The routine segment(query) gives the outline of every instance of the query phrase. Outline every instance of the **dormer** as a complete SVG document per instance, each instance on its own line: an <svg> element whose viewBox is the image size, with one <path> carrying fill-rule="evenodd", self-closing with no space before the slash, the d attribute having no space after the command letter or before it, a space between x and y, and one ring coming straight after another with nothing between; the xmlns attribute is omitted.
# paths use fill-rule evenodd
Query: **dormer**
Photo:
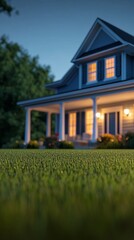
<svg viewBox="0 0 134 240"><path fill-rule="evenodd" d="M71 69L65 75L60 81L50 84L49 87L56 89L57 93L73 91L73 90L85 88L90 88L93 86L97 86L114 82L127 80L128 79L134 78L134 37L120 29L101 19L97 18L95 22L82 43L72 60L73 65Z"/></svg>

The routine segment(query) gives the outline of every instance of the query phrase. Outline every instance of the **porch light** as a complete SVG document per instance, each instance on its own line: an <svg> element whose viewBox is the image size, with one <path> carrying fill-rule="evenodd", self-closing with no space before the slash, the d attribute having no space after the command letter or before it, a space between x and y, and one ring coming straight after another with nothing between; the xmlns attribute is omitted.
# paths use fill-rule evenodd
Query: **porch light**
<svg viewBox="0 0 134 240"><path fill-rule="evenodd" d="M124 109L124 114L127 116L129 116L130 112L129 109Z"/></svg>
<svg viewBox="0 0 134 240"><path fill-rule="evenodd" d="M101 118L100 117L100 112L97 112L96 115L97 119Z"/></svg>

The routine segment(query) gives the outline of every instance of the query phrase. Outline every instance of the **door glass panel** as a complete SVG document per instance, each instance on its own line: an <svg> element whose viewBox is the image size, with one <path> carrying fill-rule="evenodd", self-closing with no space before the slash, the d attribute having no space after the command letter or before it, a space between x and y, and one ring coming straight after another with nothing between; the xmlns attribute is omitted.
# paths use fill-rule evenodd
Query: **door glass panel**
<svg viewBox="0 0 134 240"><path fill-rule="evenodd" d="M115 112L111 112L110 114L109 112L109 133L113 134L114 136L116 133L116 126L115 128L116 124L115 126L116 122L116 117Z"/></svg>

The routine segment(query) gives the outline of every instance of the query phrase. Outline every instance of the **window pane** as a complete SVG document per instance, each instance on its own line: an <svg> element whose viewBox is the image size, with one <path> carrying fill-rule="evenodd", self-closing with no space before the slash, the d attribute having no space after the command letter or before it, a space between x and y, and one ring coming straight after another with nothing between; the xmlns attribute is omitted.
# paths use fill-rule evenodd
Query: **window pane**
<svg viewBox="0 0 134 240"><path fill-rule="evenodd" d="M92 81L96 80L97 72L97 67L96 63L92 63L88 64L88 81Z"/></svg>
<svg viewBox="0 0 134 240"><path fill-rule="evenodd" d="M113 56L112 58L110 58L106 59L106 78L111 78L115 76L115 60Z"/></svg>
<svg viewBox="0 0 134 240"><path fill-rule="evenodd" d="M87 110L86 113L86 133L92 134L93 120L93 114L91 110Z"/></svg>
<svg viewBox="0 0 134 240"><path fill-rule="evenodd" d="M76 113L70 113L69 116L69 136L71 136L71 137L76 135Z"/></svg>

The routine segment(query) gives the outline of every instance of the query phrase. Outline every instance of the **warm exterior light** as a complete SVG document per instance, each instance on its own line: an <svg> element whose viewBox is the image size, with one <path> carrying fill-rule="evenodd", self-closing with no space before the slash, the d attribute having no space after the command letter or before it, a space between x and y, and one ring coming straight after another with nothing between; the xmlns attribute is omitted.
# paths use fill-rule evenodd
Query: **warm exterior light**
<svg viewBox="0 0 134 240"><path fill-rule="evenodd" d="M130 112L129 109L124 109L124 113L127 117L128 116Z"/></svg>
<svg viewBox="0 0 134 240"><path fill-rule="evenodd" d="M100 112L97 112L96 115L96 116L99 120L100 116Z"/></svg>

